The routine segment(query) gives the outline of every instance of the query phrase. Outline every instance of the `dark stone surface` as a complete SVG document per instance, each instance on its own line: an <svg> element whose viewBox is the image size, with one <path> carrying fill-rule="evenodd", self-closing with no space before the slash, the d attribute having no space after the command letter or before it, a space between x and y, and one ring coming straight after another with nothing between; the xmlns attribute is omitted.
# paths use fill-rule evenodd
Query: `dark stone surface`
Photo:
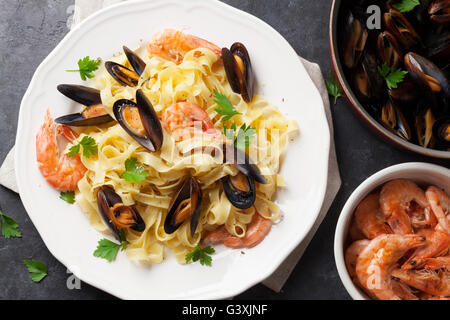
<svg viewBox="0 0 450 320"><path fill-rule="evenodd" d="M335 227L340 211L352 191L370 175L388 166L408 161L423 161L444 165L444 161L421 157L398 150L382 142L366 129L350 112L344 101L340 100L333 108L336 144L343 184L338 196L300 263L296 267L281 293L275 293L262 285L258 285L241 294L237 299L350 299L341 283L334 263L333 242ZM0 0L0 111L0 140L0 161L4 158L14 143L18 112L21 99L37 66L57 44L68 31L66 23L73 0ZM18 195L0 186L0 203L5 213L15 218L18 222L23 235L21 239L7 240L0 236L0 299L108 299L113 297L84 283L81 290L68 290L66 286L68 275L65 268L49 253L25 211ZM328 76L330 69L328 50L328 16L332 1L286 0L224 0L228 4L244 10L264 20L281 33L301 56L319 64L324 74ZM50 276L38 284L30 282L23 259L36 259L47 263Z"/></svg>

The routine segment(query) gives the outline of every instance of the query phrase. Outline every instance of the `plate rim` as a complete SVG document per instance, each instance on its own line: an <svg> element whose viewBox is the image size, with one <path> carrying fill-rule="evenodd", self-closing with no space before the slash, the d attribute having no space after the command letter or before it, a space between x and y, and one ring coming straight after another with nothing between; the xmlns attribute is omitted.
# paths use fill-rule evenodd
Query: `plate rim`
<svg viewBox="0 0 450 320"><path fill-rule="evenodd" d="M310 209L315 212L315 218L310 220L306 225L305 231L289 246L279 255L279 259L268 267L266 267L256 276L251 281L247 281L244 285L231 287L219 285L224 281L217 282L214 287L209 287L200 293L194 293L192 299L221 299L234 296L261 282L275 272L278 268L293 251L307 236L317 221L324 201L328 182L328 173L331 138L330 128L326 117L324 104L318 89L310 78L314 93L322 108L319 113L323 119L322 124L328 132L323 136L324 142L323 148L326 154L324 162L320 192L317 196L317 204ZM70 31L64 37L42 62L35 71L21 102L17 127L15 157L15 168L20 168L20 142L25 138L22 132L25 105L36 86L36 80L41 71L67 43L93 21L100 16L112 15L117 9L140 5L155 5L159 3L179 3L183 0L135 0L118 3L102 9L89 16ZM218 0L190 0L188 5L183 1L184 6L192 7L199 5L214 9L221 6L224 10L233 11L235 16L240 16L246 20L252 20L253 24L260 25L272 32L273 36L279 39L284 45L284 49L288 50L297 57L299 56L285 38L277 31L267 23L251 14L231 6ZM16 178L21 199L28 216L33 223L47 248L56 259L66 267L70 264L62 257L57 255L49 244L49 239L42 234L32 216L28 212L33 210L31 204L22 196L24 188L19 171L16 169ZM83 281L99 289L122 299L135 299L114 289L95 279L80 274L74 269L74 274ZM303 64L298 58L298 66L310 77Z"/></svg>

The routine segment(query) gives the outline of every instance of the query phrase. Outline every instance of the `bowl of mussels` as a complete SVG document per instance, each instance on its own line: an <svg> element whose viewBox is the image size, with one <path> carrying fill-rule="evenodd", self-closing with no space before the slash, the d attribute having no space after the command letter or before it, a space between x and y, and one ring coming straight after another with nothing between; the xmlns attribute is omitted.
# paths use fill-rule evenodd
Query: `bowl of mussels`
<svg viewBox="0 0 450 320"><path fill-rule="evenodd" d="M450 0L333 0L330 25L330 48L332 64L337 81L356 116L384 139L405 150L432 157L450 159Z"/></svg>

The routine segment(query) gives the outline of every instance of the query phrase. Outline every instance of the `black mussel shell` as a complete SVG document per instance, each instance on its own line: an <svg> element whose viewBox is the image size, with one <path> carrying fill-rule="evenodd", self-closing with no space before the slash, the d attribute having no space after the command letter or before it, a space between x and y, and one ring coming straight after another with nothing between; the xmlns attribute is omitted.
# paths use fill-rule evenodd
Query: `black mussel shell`
<svg viewBox="0 0 450 320"><path fill-rule="evenodd" d="M253 177L245 175L240 171L236 177L226 176L221 179L222 185L225 193L228 199L233 206L239 209L247 209L251 207L254 203L256 199L256 189ZM233 182L235 179L240 180L239 185ZM246 179L243 182L242 179Z"/></svg>
<svg viewBox="0 0 450 320"><path fill-rule="evenodd" d="M393 101L389 99L382 107L381 116L381 123L389 130L400 137L408 141L410 141L412 137L410 127L402 111Z"/></svg>
<svg viewBox="0 0 450 320"><path fill-rule="evenodd" d="M136 231L141 232L145 230L145 223L142 218L138 212L134 207L120 206L122 203L122 199L115 191L111 186L104 186L100 187L97 193L97 202L99 210L103 220L117 238L120 240L121 236L120 231L120 227L116 226L111 216L111 211L110 209L116 206L122 210L129 210L134 220L133 224L130 228Z"/></svg>
<svg viewBox="0 0 450 320"><path fill-rule="evenodd" d="M96 126L108 123L114 121L115 121L110 115L106 114L99 116L89 118L85 118L82 113L74 113L76 114L71 114L60 117L55 119L55 122L61 124L77 127L90 126Z"/></svg>
<svg viewBox="0 0 450 320"><path fill-rule="evenodd" d="M113 109L114 114L117 120L124 130L145 148L152 152L160 151L163 141L163 133L160 121L151 103L140 88L136 93L136 103L130 100L122 99L115 102ZM135 131L125 119L124 112L128 108L138 108L139 115L145 134L140 134Z"/></svg>
<svg viewBox="0 0 450 320"><path fill-rule="evenodd" d="M357 18L356 18L352 12L349 12L346 18L344 28L342 40L343 46L341 50L344 65L348 68L351 69L355 68L358 64L360 60L361 56L364 51L369 34L367 29L364 24Z"/></svg>
<svg viewBox="0 0 450 320"><path fill-rule="evenodd" d="M450 116L444 116L444 117L437 119L433 127L433 134L434 136L440 144L447 148L450 148Z"/></svg>
<svg viewBox="0 0 450 320"><path fill-rule="evenodd" d="M381 33L380 33L378 37L377 44L378 53L382 62L396 69L402 61L403 54L399 44L396 39L390 32L386 31Z"/></svg>
<svg viewBox="0 0 450 320"><path fill-rule="evenodd" d="M388 90L389 94L390 97L396 101L405 103L409 103L415 101L417 98L419 94L418 90L416 89L416 85L414 81L408 76L407 74L403 81L397 84L397 88L393 88Z"/></svg>
<svg viewBox="0 0 450 320"><path fill-rule="evenodd" d="M435 143L435 139L433 133L433 126L435 122L435 119L433 114L431 108L429 108L417 113L415 121L415 126L418 144L425 148L433 148Z"/></svg>
<svg viewBox="0 0 450 320"><path fill-rule="evenodd" d="M69 98L81 104L86 106L97 105L102 103L100 91L96 89L84 86L78 85L62 84L57 86L57 90L64 95Z"/></svg>
<svg viewBox="0 0 450 320"><path fill-rule="evenodd" d="M247 102L253 101L254 77L250 58L247 49L242 43L237 42L232 45L230 49L224 48L222 50L222 58L229 83L234 92L242 95L243 99Z"/></svg>
<svg viewBox="0 0 450 320"><path fill-rule="evenodd" d="M366 51L360 63L353 71L352 77L354 86L355 92L358 98L363 101L377 101L382 100L386 96L385 83L381 75L378 70L379 63L375 54L370 51Z"/></svg>
<svg viewBox="0 0 450 320"><path fill-rule="evenodd" d="M141 76L145 69L146 65L146 64L136 53L125 46L123 46L123 48L124 52L127 57L127 58L135 72L140 76Z"/></svg>
<svg viewBox="0 0 450 320"><path fill-rule="evenodd" d="M192 238L194 235L199 221L202 201L202 194L200 185L196 178L190 176L184 180L180 189L173 199L164 222L164 229L167 234L170 234L174 232L188 219L190 220L190 234ZM181 209L189 210L189 215L182 217L177 217ZM177 218L182 218L182 221L177 221Z"/></svg>
<svg viewBox="0 0 450 320"><path fill-rule="evenodd" d="M395 9L391 8L388 12L384 13L383 18L386 28L399 42L404 49L409 49L418 45L421 45L421 40L419 35L416 30L413 26L403 14Z"/></svg>
<svg viewBox="0 0 450 320"><path fill-rule="evenodd" d="M108 61L105 64L105 68L114 79L122 85L127 86L134 87L138 85L139 80L140 76L134 71L130 69L129 69L124 66L114 62Z"/></svg>
<svg viewBox="0 0 450 320"><path fill-rule="evenodd" d="M258 167L253 162L245 152L231 144L224 144L223 147L224 163L230 163L234 165L237 169L245 175L253 177L253 179L259 183L263 184L267 184L267 180L261 173Z"/></svg>
<svg viewBox="0 0 450 320"><path fill-rule="evenodd" d="M450 0L436 0L430 5L429 10L430 18L434 23L442 25L446 25L450 24Z"/></svg>

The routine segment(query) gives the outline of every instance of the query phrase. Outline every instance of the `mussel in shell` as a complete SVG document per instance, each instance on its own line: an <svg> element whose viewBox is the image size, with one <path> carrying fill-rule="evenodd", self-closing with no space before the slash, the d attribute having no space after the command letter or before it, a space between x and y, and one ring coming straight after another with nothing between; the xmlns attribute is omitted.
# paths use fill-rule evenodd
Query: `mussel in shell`
<svg viewBox="0 0 450 320"><path fill-rule="evenodd" d="M348 68L351 69L358 65L361 56L365 49L366 43L368 36L368 31L364 24L358 19L357 20L351 11L347 16L345 21L344 34L342 41L343 45L342 50L342 57L344 65Z"/></svg>
<svg viewBox="0 0 450 320"><path fill-rule="evenodd" d="M151 103L140 88L136 93L136 103L130 100L122 99L115 102L113 109L114 114L117 120L124 130L140 144L145 148L152 152L156 152L161 148L163 141L163 133L160 121Z"/></svg>
<svg viewBox="0 0 450 320"><path fill-rule="evenodd" d="M99 211L105 223L117 238L120 239L120 230L124 228L130 228L136 231L141 232L145 230L145 223L137 210L133 207L124 205L121 198L111 186L104 186L100 187L97 193L97 202Z"/></svg>
<svg viewBox="0 0 450 320"><path fill-rule="evenodd" d="M415 125L418 144L426 148L432 148L435 142L435 138L433 132L433 126L435 122L435 119L431 108L429 108L417 113L415 121Z"/></svg>
<svg viewBox="0 0 450 320"><path fill-rule="evenodd" d="M254 77L250 57L246 48L242 43L237 42L232 45L230 49L226 48L222 48L222 58L227 77L231 87L234 92L242 95L243 99L247 102L253 101Z"/></svg>
<svg viewBox="0 0 450 320"><path fill-rule="evenodd" d="M120 64L110 61L105 62L105 68L114 79L122 85L127 86L133 87L137 86L140 78L146 66L145 62L141 59L138 55L128 48L124 46L123 49L125 53L130 64L134 70L132 70Z"/></svg>
<svg viewBox="0 0 450 320"><path fill-rule="evenodd" d="M258 167L252 163L250 159L245 152L231 145L226 144L223 146L224 150L224 162L233 164L238 170L238 174L234 176L229 175L222 178L221 180L224 191L228 199L233 206L240 209L248 209L253 205L256 199L256 190L255 181L262 184L266 184L267 182L265 178L261 173Z"/></svg>
<svg viewBox="0 0 450 320"><path fill-rule="evenodd" d="M389 66L396 69L402 61L402 51L396 39L390 32L386 31L379 34L377 42L378 53L382 62L387 64Z"/></svg>
<svg viewBox="0 0 450 320"><path fill-rule="evenodd" d="M196 178L189 176L183 182L179 190L171 202L167 215L164 222L164 229L167 234L171 234L177 230L184 222L189 221L190 225L190 234L192 238L194 235L199 221L202 201L202 194L200 185Z"/></svg>
<svg viewBox="0 0 450 320"><path fill-rule="evenodd" d="M428 12L429 12L431 21L432 21L437 24L450 24L450 0L435 0L430 6Z"/></svg>
<svg viewBox="0 0 450 320"><path fill-rule="evenodd" d="M406 119L401 110L393 101L389 99L382 107L381 116L381 121L384 126L389 130L400 137L408 141L410 141L412 137L410 127Z"/></svg>
<svg viewBox="0 0 450 320"><path fill-rule="evenodd" d="M106 111L102 103L99 90L84 86L66 84L62 84L57 86L58 91L67 97L87 107L82 112L66 115L55 119L55 122L71 126L93 126L100 125L114 121L114 120Z"/></svg>
<svg viewBox="0 0 450 320"><path fill-rule="evenodd" d="M387 30L397 39L404 49L409 49L421 43L421 40L419 35L415 28L401 12L392 8L382 16Z"/></svg>
<svg viewBox="0 0 450 320"><path fill-rule="evenodd" d="M377 59L375 55L371 52L366 52L360 63L353 71L352 77L353 81L353 85L355 90L356 95L363 101L378 100L382 99L385 95L384 81L377 69L379 64Z"/></svg>
<svg viewBox="0 0 450 320"><path fill-rule="evenodd" d="M441 145L445 148L450 148L450 116L446 116L441 118L436 121L433 127L433 134L434 136Z"/></svg>

